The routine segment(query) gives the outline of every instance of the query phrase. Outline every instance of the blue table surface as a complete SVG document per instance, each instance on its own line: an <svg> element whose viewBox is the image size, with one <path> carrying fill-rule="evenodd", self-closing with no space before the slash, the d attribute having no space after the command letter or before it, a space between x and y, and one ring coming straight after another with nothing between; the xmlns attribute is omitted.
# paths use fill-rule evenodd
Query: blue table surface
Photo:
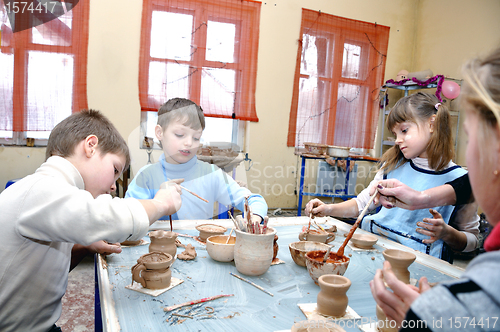
<svg viewBox="0 0 500 332"><path fill-rule="evenodd" d="M297 305L303 303L315 303L320 288L312 280L306 268L297 265L293 262L288 247L289 243L297 241L302 225L276 226L279 246L278 258L286 263L271 266L265 274L256 277L246 276L238 272L233 262L223 263L212 260L206 251L205 246L191 238L178 237L183 244L191 244L195 246L198 255L194 261L184 261L177 259L172 266L172 276L185 282L156 297L144 294L124 288L132 283L131 268L139 257L148 252L148 245L123 248L123 252L118 255L114 254L107 257L107 273L112 290L115 311L122 331L157 331L167 329L171 331L268 331L289 330L295 322L307 319ZM385 249L376 243L376 251L354 251L348 245L344 253L353 255L345 276L351 280L352 285L348 292L349 306L363 319L340 325L347 331L359 331L359 325L376 320L375 311L375 302L370 292L369 283L373 278L376 269L381 268L384 260L381 252ZM439 282L453 278L436 270L415 262L409 268L412 279L418 279L422 276L426 276L430 282ZM235 294L232 296L181 308L168 312L163 311L164 307L212 296L219 294ZM273 294L272 296L230 275L230 271L259 285ZM339 231L333 245L337 249L344 240L343 232ZM194 230L178 230L180 234L198 235L198 231ZM213 307L215 311L211 318L206 315L206 306ZM172 313L191 315L193 319L174 316ZM182 252L184 248L178 248L178 253Z"/></svg>

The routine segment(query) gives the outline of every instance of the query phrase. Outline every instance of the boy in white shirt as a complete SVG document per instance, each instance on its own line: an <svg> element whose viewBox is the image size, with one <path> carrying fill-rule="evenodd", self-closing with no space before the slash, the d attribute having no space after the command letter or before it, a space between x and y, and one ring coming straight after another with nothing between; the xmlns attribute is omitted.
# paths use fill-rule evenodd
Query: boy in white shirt
<svg viewBox="0 0 500 332"><path fill-rule="evenodd" d="M32 174L11 185L0 194L0 226L2 230L0 257L0 331L49 331L54 328L61 312L61 300L66 290L68 274L73 265L87 252L120 252L120 248L107 244L101 240L112 243L138 239L146 235L150 225L159 218L176 212L181 207L180 188L175 182L165 183L152 200L144 200L112 198L110 193L115 190L115 181L131 162L126 142L105 116L95 110L86 110L71 115L56 126L51 133L46 150L46 161Z"/></svg>

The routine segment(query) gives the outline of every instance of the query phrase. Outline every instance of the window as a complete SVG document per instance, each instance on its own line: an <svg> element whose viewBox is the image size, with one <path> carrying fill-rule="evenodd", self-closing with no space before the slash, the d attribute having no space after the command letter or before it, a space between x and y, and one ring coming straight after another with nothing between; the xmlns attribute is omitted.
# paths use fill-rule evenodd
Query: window
<svg viewBox="0 0 500 332"><path fill-rule="evenodd" d="M378 88L382 86L389 33L389 27L347 19L310 10L303 9L302 15L301 38L299 42L293 97L289 123L288 146L303 147L305 142L319 143L340 146L372 149L377 126L379 109L378 96Z"/></svg>
<svg viewBox="0 0 500 332"><path fill-rule="evenodd" d="M0 143L8 145L26 145L26 138L34 138L36 145L45 145L49 135L54 126L73 112L87 108L86 81L88 27L88 4L84 1L35 1L25 3L39 9L21 11L7 6L7 2L0 7L1 40L0 55L0 107ZM11 1L9 6L17 3Z"/></svg>
<svg viewBox="0 0 500 332"><path fill-rule="evenodd" d="M246 0L144 0L141 46L140 75L139 80L141 111L141 143L145 136L155 138L153 129L156 122L156 112L163 103L172 98L179 97L190 99L202 107L206 117L219 118L208 120L205 141L219 140L223 130L222 137L237 137L238 120L258 121L255 108L255 91L260 3ZM217 126L217 131L209 130L209 126Z"/></svg>

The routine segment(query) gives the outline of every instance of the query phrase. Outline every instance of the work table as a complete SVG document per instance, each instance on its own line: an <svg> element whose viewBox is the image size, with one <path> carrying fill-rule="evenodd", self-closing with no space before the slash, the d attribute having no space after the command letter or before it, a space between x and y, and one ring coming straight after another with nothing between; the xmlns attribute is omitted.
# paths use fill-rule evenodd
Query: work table
<svg viewBox="0 0 500 332"><path fill-rule="evenodd" d="M265 274L255 277L247 276L238 272L233 262L223 263L212 260L206 251L205 246L188 237L177 237L184 244L191 244L196 247L197 257L192 261L176 260L172 266L172 276L184 282L155 297L124 288L132 282L131 268L140 256L148 252L149 244L123 248L122 253L104 257L98 256L97 269L102 317L104 331L157 331L167 329L171 331L271 331L290 330L294 323L307 319L297 304L315 303L319 288L312 280L306 268L297 265L293 262L288 247L289 243L298 241L298 235L304 225L308 224L308 217L279 217L270 219L269 225L277 230L279 249L277 257L285 263L271 266ZM382 267L383 261L382 250L389 248L399 249L414 252L418 257L409 269L413 280L425 275L430 282L439 282L459 277L464 271L446 262L379 237L375 250L355 250L346 245L345 255L351 254L351 261L344 276L351 280L352 285L347 294L350 306L362 319L343 326L346 331L358 331L360 323L375 322L375 302L372 297L369 285L377 269ZM198 231L193 228L198 224L212 223L228 227L227 235L233 225L230 220L174 221L174 232L197 237ZM332 218L317 218L318 222L324 226L337 225L336 239L332 242L335 251L342 244L351 225ZM169 312L163 311L165 307L220 294L235 294L230 297L225 297L193 306L188 306ZM232 276L231 272L251 281L275 295L271 296L261 290ZM168 222L156 222L151 229L171 230ZM174 312L183 315L189 315L194 318L174 316ZM359 228L356 233L367 233ZM177 254L185 250L178 247ZM207 306L215 311L211 314Z"/></svg>

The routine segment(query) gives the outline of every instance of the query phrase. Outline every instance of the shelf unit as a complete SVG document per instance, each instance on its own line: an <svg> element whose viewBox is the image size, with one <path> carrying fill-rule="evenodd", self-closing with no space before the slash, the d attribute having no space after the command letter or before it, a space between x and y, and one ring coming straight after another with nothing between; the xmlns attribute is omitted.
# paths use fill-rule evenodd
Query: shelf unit
<svg viewBox="0 0 500 332"><path fill-rule="evenodd" d="M425 86L420 86L413 82L408 82L403 85L385 84L381 89L381 98L383 101L383 106L381 112L382 121L381 132L380 130L382 136L381 140L379 153L379 157L381 157L384 151L384 146L393 146L396 142L389 140L385 139L384 135L385 131L385 127L386 117L389 113L390 109L386 107L385 99L389 89L393 89L400 90L404 91L404 96L408 96L409 91L416 90L437 88L437 84L433 83ZM455 152L457 149L458 140L458 136L460 121L460 112L450 110L450 115L457 117L457 121L455 131L455 139L454 144ZM457 82L460 86L461 80L452 80Z"/></svg>

